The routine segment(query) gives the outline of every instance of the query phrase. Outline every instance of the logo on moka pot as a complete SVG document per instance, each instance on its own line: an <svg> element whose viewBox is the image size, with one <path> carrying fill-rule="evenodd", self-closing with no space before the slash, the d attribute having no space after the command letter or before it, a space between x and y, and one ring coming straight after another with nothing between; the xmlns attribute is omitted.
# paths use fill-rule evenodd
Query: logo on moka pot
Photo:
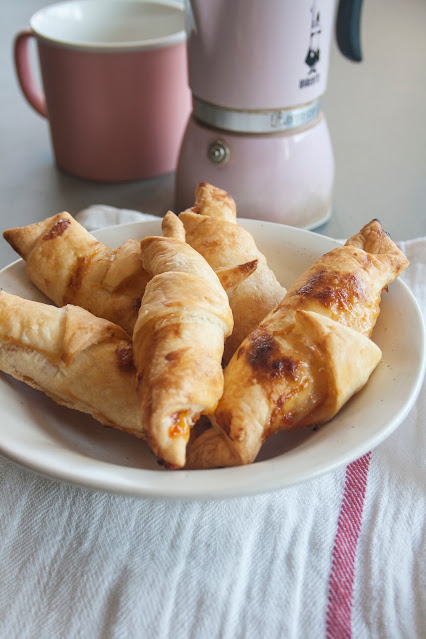
<svg viewBox="0 0 426 639"><path fill-rule="evenodd" d="M310 10L311 14L310 35L308 50L304 62L309 68L308 77L300 80L299 88L303 88L312 85L318 81L320 76L316 69L316 66L320 59L320 42L321 26L320 13L316 7L316 0L314 0Z"/></svg>

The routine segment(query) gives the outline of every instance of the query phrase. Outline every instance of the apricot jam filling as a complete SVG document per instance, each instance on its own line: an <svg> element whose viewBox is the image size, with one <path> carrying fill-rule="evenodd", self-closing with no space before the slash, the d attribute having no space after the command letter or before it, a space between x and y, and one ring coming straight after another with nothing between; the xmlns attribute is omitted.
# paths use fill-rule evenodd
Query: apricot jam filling
<svg viewBox="0 0 426 639"><path fill-rule="evenodd" d="M191 420L189 415L189 411L181 411L176 413L172 417L172 424L169 429L169 435L171 438L180 437L189 438L190 430L192 425Z"/></svg>

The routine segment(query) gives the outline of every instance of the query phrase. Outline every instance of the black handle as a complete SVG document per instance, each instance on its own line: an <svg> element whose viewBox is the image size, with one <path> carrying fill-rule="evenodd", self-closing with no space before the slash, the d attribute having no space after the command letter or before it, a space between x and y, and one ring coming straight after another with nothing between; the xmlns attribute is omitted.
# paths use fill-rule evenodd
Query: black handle
<svg viewBox="0 0 426 639"><path fill-rule="evenodd" d="M338 8L336 26L336 35L338 47L343 55L349 59L356 62L360 62L362 58L360 38L360 26L361 18L362 0L340 0Z"/></svg>

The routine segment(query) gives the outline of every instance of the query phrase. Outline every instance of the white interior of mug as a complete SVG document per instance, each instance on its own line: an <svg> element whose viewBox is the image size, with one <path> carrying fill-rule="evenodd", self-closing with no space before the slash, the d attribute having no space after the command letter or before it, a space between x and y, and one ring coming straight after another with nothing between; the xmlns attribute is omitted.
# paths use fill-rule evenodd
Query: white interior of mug
<svg viewBox="0 0 426 639"><path fill-rule="evenodd" d="M76 0L51 5L41 9L32 16L30 24L37 36L58 44L79 49L113 50L139 48L148 49L176 44L185 40L184 12L182 6L172 1L160 2L145 0Z"/></svg>

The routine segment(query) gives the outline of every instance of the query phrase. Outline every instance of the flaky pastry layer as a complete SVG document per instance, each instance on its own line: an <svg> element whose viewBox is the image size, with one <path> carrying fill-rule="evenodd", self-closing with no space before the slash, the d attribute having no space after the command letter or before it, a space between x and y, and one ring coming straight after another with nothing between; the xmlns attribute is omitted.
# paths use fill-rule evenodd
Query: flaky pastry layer
<svg viewBox="0 0 426 639"><path fill-rule="evenodd" d="M191 428L201 414L213 411L223 391L223 373L221 363L225 339L232 331L232 316L227 296L214 272L201 255L185 243L183 225L173 213L168 213L162 224L167 236L145 238L141 243L144 266L152 278L147 285L133 335L133 348L137 374L141 421L149 444L159 459L168 467L180 467L185 465L187 444Z"/></svg>
<svg viewBox="0 0 426 639"><path fill-rule="evenodd" d="M69 304L77 305L120 326L131 335L133 329L144 290L149 278L142 264L139 241L130 239L117 249L111 249L95 239L66 211L37 223L4 231L4 237L26 262L26 272L33 283L58 306Z"/></svg>
<svg viewBox="0 0 426 639"><path fill-rule="evenodd" d="M139 437L143 436L139 418L138 404L134 381L135 377L130 338L121 328L106 320L98 318L81 308L69 305L60 308L24 299L2 291L0 295L0 370L44 393L57 403L89 414L105 425L117 428Z"/></svg>

